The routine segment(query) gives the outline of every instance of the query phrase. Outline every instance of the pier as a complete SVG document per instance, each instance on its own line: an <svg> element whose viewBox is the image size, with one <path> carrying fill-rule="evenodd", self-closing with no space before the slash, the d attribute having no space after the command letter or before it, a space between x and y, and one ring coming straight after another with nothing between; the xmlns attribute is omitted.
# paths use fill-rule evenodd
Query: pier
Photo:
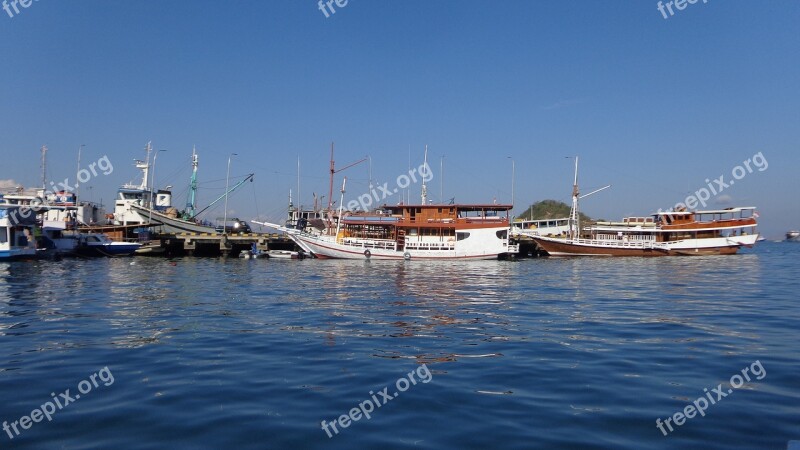
<svg viewBox="0 0 800 450"><path fill-rule="evenodd" d="M209 233L179 233L154 235L143 249L149 249L152 255L162 254L169 256L212 256L235 257L242 251L250 250L254 242L260 251L277 250L298 250L294 242L284 234L272 233L253 233L231 234ZM138 254L149 254L144 251Z"/></svg>

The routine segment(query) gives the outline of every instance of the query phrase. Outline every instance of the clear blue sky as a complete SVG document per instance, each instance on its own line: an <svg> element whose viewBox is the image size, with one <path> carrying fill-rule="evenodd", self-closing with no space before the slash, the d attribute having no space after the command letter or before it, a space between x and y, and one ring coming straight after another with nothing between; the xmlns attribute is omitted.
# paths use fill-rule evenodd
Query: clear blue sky
<svg viewBox="0 0 800 450"><path fill-rule="evenodd" d="M173 184L178 205L184 202L191 148L196 145L200 154L201 205L223 192L227 156L233 151L232 179L253 171L257 180L232 196L230 210L244 218L284 215L289 188L295 189L297 157L301 157L301 202L310 205L312 192L326 194L330 142L335 140L339 167L370 154L375 180L391 182L407 170L410 146L413 164L420 164L425 144L436 176L429 186L430 197L439 200L441 155L444 159L444 197L464 202L511 202L511 158L516 162L516 211L542 199L570 200L572 166L566 155L580 155L583 192L611 183L614 188L583 200L582 209L591 216L613 218L665 209L722 174L729 181L733 167L762 151L769 169L746 175L710 206L758 205L763 229L773 238L790 228L800 228L800 2L788 1L701 0L665 20L653 1L351 1L327 19L314 1L38 1L12 18L0 9L0 155L0 178L29 186L40 184L39 147L49 146L49 179L74 178L78 145L85 144L84 163L108 155L115 172L89 180L81 192L109 205L118 185L138 178L131 159L142 158L146 141L168 151L157 158L158 185ZM367 191L367 164L348 169L348 200Z"/></svg>

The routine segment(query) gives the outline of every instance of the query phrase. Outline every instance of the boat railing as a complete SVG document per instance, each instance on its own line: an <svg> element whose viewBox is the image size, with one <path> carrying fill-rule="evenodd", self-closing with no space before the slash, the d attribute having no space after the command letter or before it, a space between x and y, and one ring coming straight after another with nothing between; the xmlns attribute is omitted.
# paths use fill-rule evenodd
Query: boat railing
<svg viewBox="0 0 800 450"><path fill-rule="evenodd" d="M630 235L626 234L620 235L613 234L597 233L597 240L601 241L608 240L612 241L633 242L655 242L655 235Z"/></svg>
<svg viewBox="0 0 800 450"><path fill-rule="evenodd" d="M568 242L578 244L594 246L633 248L659 248L664 246L664 245L653 240L636 240L628 241L617 239L617 235L612 238L614 239L574 239Z"/></svg>
<svg viewBox="0 0 800 450"><path fill-rule="evenodd" d="M355 238L343 238L340 244L354 247L369 248L374 248L394 250L396 246L396 241L392 240L361 239Z"/></svg>
<svg viewBox="0 0 800 450"><path fill-rule="evenodd" d="M409 249L422 250L455 250L454 245L455 245L453 241L429 242L423 242L407 239L405 243L405 248Z"/></svg>

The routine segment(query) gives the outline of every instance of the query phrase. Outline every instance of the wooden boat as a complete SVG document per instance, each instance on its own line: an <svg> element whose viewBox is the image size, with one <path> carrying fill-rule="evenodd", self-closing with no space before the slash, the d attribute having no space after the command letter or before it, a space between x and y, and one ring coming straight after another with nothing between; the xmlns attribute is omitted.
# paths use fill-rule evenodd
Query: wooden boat
<svg viewBox="0 0 800 450"><path fill-rule="evenodd" d="M636 217L625 218L622 223L600 222L586 228L586 235L579 237L557 238L539 236L532 239L551 256L654 256L735 254L741 247L750 247L755 244L759 236L755 229L757 225L754 207L741 207L721 210L705 211L674 211L658 213L646 218Z"/></svg>
<svg viewBox="0 0 800 450"><path fill-rule="evenodd" d="M664 256L687 255L717 255L734 254L743 246L750 247L754 245L759 236L756 230L758 216L754 207L727 208L722 210L692 211L681 210L655 213L649 217L629 217L620 222L598 222L584 229L580 228L578 205L579 195L576 157L572 207L570 217L569 234L565 237L532 236L533 241L551 256Z"/></svg>

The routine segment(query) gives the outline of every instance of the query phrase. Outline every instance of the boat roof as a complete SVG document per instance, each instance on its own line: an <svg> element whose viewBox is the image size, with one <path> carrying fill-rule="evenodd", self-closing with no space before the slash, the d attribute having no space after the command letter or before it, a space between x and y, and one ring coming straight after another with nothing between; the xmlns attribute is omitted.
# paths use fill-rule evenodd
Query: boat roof
<svg viewBox="0 0 800 450"><path fill-rule="evenodd" d="M424 208L422 209L455 208L461 211L501 210L511 210L514 205L506 204L429 204L425 205L419 204L402 204L400 205L385 205L381 208L391 210L401 210L407 208Z"/></svg>
<svg viewBox="0 0 800 450"><path fill-rule="evenodd" d="M670 216L679 215L702 214L725 214L734 213L752 210L756 210L756 207L736 207L734 208L728 208L720 210L708 210L686 211L667 211L657 212L652 214L653 216L657 216L672 215Z"/></svg>

